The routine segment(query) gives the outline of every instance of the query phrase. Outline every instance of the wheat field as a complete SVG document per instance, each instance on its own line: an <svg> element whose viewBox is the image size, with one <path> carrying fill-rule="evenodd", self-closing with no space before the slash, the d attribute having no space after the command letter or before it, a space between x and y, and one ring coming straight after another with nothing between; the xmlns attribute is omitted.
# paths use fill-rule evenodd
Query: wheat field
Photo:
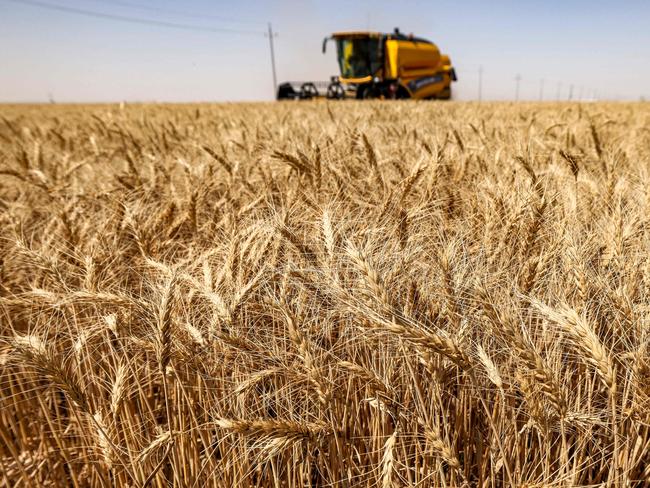
<svg viewBox="0 0 650 488"><path fill-rule="evenodd" d="M648 486L650 476L650 104L315 102L311 103L179 105L3 106L0 130L0 485L8 487L256 487Z"/></svg>

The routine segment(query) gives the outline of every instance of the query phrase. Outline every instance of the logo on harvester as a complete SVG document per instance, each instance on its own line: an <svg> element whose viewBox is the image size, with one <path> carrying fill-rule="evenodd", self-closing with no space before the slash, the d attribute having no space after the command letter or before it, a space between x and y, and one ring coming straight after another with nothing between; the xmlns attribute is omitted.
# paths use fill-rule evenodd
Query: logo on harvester
<svg viewBox="0 0 650 488"><path fill-rule="evenodd" d="M424 77L410 82L408 84L409 89L413 92L417 91L421 89L426 86L437 83L442 82L444 78L442 74L436 74L438 75Z"/></svg>

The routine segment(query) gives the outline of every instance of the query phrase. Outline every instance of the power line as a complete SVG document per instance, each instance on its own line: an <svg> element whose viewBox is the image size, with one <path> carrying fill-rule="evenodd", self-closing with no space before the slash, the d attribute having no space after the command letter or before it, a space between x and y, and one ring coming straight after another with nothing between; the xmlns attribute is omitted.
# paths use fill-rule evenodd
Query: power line
<svg viewBox="0 0 650 488"><path fill-rule="evenodd" d="M146 25L195 31L257 35L262 36L265 32L259 31L225 28L209 27L188 24L169 22L143 18L110 14L49 3L36 0L5 0L12 2L50 10L65 12L84 16Z"/></svg>
<svg viewBox="0 0 650 488"><path fill-rule="evenodd" d="M207 19L233 23L255 25L261 26L264 22L236 19L212 15L210 14L203 14L196 12L191 12L165 8L155 7L148 5L138 3L126 2L119 0L94 0L94 1L112 5L154 12L174 14L190 18Z"/></svg>

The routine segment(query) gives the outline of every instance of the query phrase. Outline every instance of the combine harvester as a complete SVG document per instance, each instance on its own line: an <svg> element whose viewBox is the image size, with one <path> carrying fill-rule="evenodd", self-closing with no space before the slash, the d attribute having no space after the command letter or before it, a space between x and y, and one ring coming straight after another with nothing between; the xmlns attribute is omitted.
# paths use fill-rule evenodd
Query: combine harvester
<svg viewBox="0 0 650 488"><path fill-rule="evenodd" d="M330 82L288 82L278 86L277 100L296 99L305 100L322 97L333 99L355 98L360 99L433 99L449 100L452 96L451 82L457 80L455 72L448 55L442 55L435 44L427 40L400 33L398 28L393 33L387 34L372 32L343 32L335 33L323 41L323 54L329 40L336 42L338 62L341 74L333 77Z"/></svg>

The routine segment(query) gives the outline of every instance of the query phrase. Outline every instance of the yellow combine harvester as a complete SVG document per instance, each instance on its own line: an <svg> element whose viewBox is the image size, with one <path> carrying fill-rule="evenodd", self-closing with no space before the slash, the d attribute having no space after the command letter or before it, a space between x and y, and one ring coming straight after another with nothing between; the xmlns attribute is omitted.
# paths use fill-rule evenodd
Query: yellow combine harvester
<svg viewBox="0 0 650 488"><path fill-rule="evenodd" d="M451 99L451 82L457 79L449 57L440 53L438 47L430 41L401 33L396 29L390 34L371 32L337 32L323 41L323 52L325 52L328 41L335 41L341 76L332 77L331 83L306 82L302 83L290 82L279 85L277 99L308 99L325 96L331 99L341 99L351 96L358 99L380 98L387 99ZM326 86L326 92L321 92Z"/></svg>

